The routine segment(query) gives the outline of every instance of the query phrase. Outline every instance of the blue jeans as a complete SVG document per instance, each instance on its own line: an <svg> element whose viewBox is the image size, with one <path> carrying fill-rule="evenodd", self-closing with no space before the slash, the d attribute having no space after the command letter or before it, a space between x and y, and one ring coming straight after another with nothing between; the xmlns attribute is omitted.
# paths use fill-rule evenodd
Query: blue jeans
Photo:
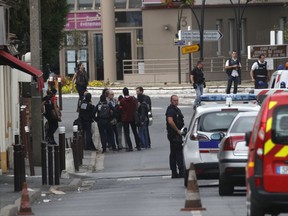
<svg viewBox="0 0 288 216"><path fill-rule="evenodd" d="M237 94L237 90L239 81L239 77L238 76L234 77L232 76L228 76L228 78L226 90L226 94L230 94L230 90L232 85L232 83L234 83L233 94Z"/></svg>
<svg viewBox="0 0 288 216"><path fill-rule="evenodd" d="M148 148L149 145L148 134L146 122L145 123L145 124L141 126L138 127L138 131L141 144L143 148Z"/></svg>
<svg viewBox="0 0 288 216"><path fill-rule="evenodd" d="M194 106L199 106L201 103L201 95L203 95L203 88L204 88L203 84L196 84L197 86L196 90L195 88L196 96L194 102Z"/></svg>

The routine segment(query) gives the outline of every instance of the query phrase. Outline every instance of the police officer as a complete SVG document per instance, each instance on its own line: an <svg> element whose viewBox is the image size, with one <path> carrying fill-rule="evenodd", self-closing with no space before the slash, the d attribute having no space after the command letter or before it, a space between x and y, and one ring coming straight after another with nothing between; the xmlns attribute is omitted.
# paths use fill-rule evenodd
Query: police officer
<svg viewBox="0 0 288 216"><path fill-rule="evenodd" d="M183 128L184 124L184 117L181 111L178 107L179 99L177 95L172 95L170 99L170 104L167 108L166 113L166 120L167 136L170 143L170 155L169 157L170 167L172 174L171 178L179 178L184 177L184 171L183 156L182 149L183 149L182 145L183 141L182 140L181 129ZM178 171L177 169L178 166Z"/></svg>
<svg viewBox="0 0 288 216"><path fill-rule="evenodd" d="M96 150L92 138L91 125L92 127L93 118L95 111L95 106L92 104L91 99L92 97L90 93L85 93L84 98L80 106L79 117L83 131L85 132L85 150Z"/></svg>
<svg viewBox="0 0 288 216"><path fill-rule="evenodd" d="M260 54L257 61L252 65L250 73L251 78L254 83L255 87L255 89L259 89L268 88L268 78L267 61L266 63L264 54Z"/></svg>

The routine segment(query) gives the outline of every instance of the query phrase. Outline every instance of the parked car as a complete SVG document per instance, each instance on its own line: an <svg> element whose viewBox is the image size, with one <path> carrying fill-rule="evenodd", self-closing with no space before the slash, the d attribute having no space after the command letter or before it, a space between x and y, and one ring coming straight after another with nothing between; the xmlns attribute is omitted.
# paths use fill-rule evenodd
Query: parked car
<svg viewBox="0 0 288 216"><path fill-rule="evenodd" d="M252 130L255 119L258 112L240 112L234 119L231 124L229 128L225 137L221 141L219 145L219 152L218 156L219 162L219 195L222 196L232 195L234 191L234 186L245 186L245 169L248 157L248 148L245 141L245 133Z"/></svg>
<svg viewBox="0 0 288 216"><path fill-rule="evenodd" d="M255 96L250 98L250 95L245 94L246 96L239 94L232 97L228 95L211 95L211 97L204 94L201 100L210 101L214 101L213 105L212 103L197 107L193 114L188 128L188 132L184 139L183 148L184 163L186 170L184 178L184 185L187 186L187 182L190 165L193 162L198 179L212 179L210 178L219 179L219 164L217 155L219 151L219 140L211 140L211 135L222 132L223 136L225 135L232 121L239 112L254 111L258 111L260 105L248 103L235 103L239 99L244 100L246 99L255 100ZM215 101L224 100L228 98L226 103L215 103Z"/></svg>
<svg viewBox="0 0 288 216"><path fill-rule="evenodd" d="M248 160L246 170L246 179L247 215L252 216L263 216L266 214L278 215L279 213L288 212L288 128L288 93L280 93L269 96L263 101L261 109L257 116L253 127L252 132L246 133L246 139L248 146Z"/></svg>

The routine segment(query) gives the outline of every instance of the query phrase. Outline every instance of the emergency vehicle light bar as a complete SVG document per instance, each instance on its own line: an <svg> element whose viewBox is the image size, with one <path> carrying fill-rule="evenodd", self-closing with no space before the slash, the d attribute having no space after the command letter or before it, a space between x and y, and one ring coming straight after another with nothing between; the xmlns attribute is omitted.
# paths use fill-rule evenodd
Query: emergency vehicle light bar
<svg viewBox="0 0 288 216"><path fill-rule="evenodd" d="M201 101L226 101L226 98L231 98L233 102L234 101L240 101L255 100L257 99L255 94L232 94L234 95L226 94L206 94L201 96Z"/></svg>

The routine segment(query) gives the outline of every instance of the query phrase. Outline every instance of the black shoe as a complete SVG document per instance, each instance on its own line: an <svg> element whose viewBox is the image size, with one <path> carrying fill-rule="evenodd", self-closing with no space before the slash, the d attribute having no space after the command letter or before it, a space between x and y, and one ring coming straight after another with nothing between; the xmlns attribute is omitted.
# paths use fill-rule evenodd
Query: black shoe
<svg viewBox="0 0 288 216"><path fill-rule="evenodd" d="M136 149L139 151L141 151L141 148L139 147Z"/></svg>
<svg viewBox="0 0 288 216"><path fill-rule="evenodd" d="M126 149L127 152L132 152L134 150L132 149Z"/></svg>
<svg viewBox="0 0 288 216"><path fill-rule="evenodd" d="M173 179L178 178L178 174L176 173L177 174L173 173L172 172L171 178Z"/></svg>
<svg viewBox="0 0 288 216"><path fill-rule="evenodd" d="M102 154L107 152L106 151L106 150L102 150Z"/></svg>

